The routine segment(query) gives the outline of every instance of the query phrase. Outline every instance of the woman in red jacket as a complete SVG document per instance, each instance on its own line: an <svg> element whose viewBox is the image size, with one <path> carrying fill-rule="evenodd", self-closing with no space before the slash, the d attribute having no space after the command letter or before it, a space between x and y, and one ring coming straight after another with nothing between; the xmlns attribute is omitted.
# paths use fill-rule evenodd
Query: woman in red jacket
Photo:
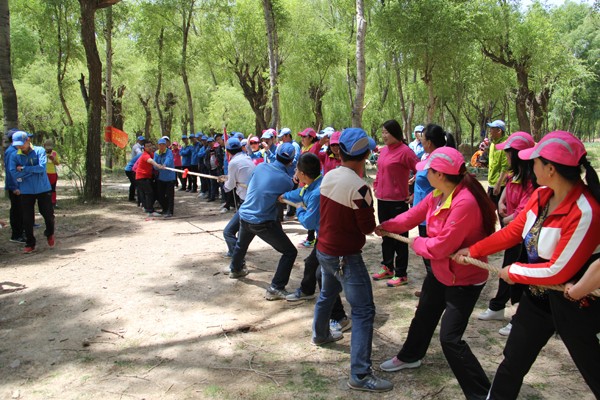
<svg viewBox="0 0 600 400"><path fill-rule="evenodd" d="M491 236L457 253L456 260L463 261L461 255L479 257L495 253L523 242L528 256L528 263L516 262L502 269L500 277L508 283L519 283L527 285L549 285L560 284L579 279L585 272L590 264L599 257L600 229L600 185L596 173L586 158L586 151L582 143L570 133L562 131L548 133L535 147L518 152L520 159L534 159L534 172L541 187L534 192L526 206L508 226ZM555 331L560 335L578 369L596 397L600 398L600 344L596 335L600 332L600 301L585 298L579 301L566 299L561 292L528 286L520 300L519 307L513 318L513 325L504 350L504 359L498 368L488 397L492 399L513 399L518 396L523 380L541 350ZM587 186L581 179L582 168L586 173Z"/></svg>
<svg viewBox="0 0 600 400"><path fill-rule="evenodd" d="M425 355L437 325L441 318L440 341L444 354L467 399L485 399L490 386L487 375L463 338L471 314L488 277L487 271L476 267L459 265L448 257L460 248L478 241L495 231L495 208L480 183L467 172L463 156L458 150L448 147L439 147L424 161L417 164L417 170L427 170L427 178L435 189L413 208L376 228L375 233L382 234L381 230L397 233L406 232L426 220L427 237L418 237L412 240L411 246L417 254L430 260L431 266L422 285L418 306L408 332L407 339L398 354L380 365L381 370L390 372L419 367Z"/></svg>
<svg viewBox="0 0 600 400"><path fill-rule="evenodd" d="M407 211L409 207L407 200L409 196L409 178L411 172L416 173L415 166L418 160L415 154L404 141L401 127L395 119L384 122L382 129L382 139L386 146L381 149L377 164L377 174L373 184L374 192L377 199L377 207L378 219L380 224ZM387 286L394 287L407 284L408 245L384 236L382 243L382 259L379 271L371 276L375 281L387 279ZM408 232L401 232L404 236L408 237Z"/></svg>

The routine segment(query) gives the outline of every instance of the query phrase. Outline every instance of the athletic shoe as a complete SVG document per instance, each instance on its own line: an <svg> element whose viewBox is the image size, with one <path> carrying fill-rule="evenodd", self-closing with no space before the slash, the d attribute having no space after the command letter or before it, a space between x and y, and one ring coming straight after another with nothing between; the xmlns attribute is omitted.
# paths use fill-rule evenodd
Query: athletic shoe
<svg viewBox="0 0 600 400"><path fill-rule="evenodd" d="M321 346L325 344L335 342L341 340L343 337L343 333L340 331L331 331L329 336L326 338L320 339L316 338L312 338L311 340L311 344L317 346Z"/></svg>
<svg viewBox="0 0 600 400"><path fill-rule="evenodd" d="M302 248L309 248L313 247L316 241L317 240L308 241L310 240L305 240L301 242L300 242L297 247Z"/></svg>
<svg viewBox="0 0 600 400"><path fill-rule="evenodd" d="M270 301L277 300L285 300L291 293L286 291L285 289L278 289L274 288L271 286L269 286L266 291L265 298Z"/></svg>
<svg viewBox="0 0 600 400"><path fill-rule="evenodd" d="M381 378L379 378L372 374L370 374L361 379L360 379L355 375L351 375L347 383L348 387L355 390L365 391L372 392L386 392L392 390L394 386L391 382Z"/></svg>
<svg viewBox="0 0 600 400"><path fill-rule="evenodd" d="M421 359L414 362L404 362L400 360L395 356L394 357L380 364L380 369L387 372L393 372L398 371L404 369L408 369L417 368L421 366Z"/></svg>
<svg viewBox="0 0 600 400"><path fill-rule="evenodd" d="M395 287L402 286L408 284L408 278L406 277L397 277L395 276L391 279L387 281L387 286L390 287Z"/></svg>
<svg viewBox="0 0 600 400"><path fill-rule="evenodd" d="M52 248L53 247L55 246L55 237L54 235L50 235L47 239L48 246Z"/></svg>
<svg viewBox="0 0 600 400"><path fill-rule="evenodd" d="M502 328L498 331L500 335L505 336L509 336L510 333L512 328L512 323L508 323L505 327Z"/></svg>
<svg viewBox="0 0 600 400"><path fill-rule="evenodd" d="M35 247L33 246L26 246L23 251L24 254L28 254L33 252L35 251Z"/></svg>
<svg viewBox="0 0 600 400"><path fill-rule="evenodd" d="M163 216L162 212L154 212L150 215L155 217L159 217Z"/></svg>
<svg viewBox="0 0 600 400"><path fill-rule="evenodd" d="M394 274L392 270L388 267L384 265L382 265L380 270L376 273L372 275L373 280L377 281L394 277Z"/></svg>
<svg viewBox="0 0 600 400"><path fill-rule="evenodd" d="M230 271L229 274L229 278L232 279L238 279L243 277L249 274L249 273L248 269L244 268L243 268L239 271Z"/></svg>
<svg viewBox="0 0 600 400"><path fill-rule="evenodd" d="M330 329L332 332L335 331L343 332L347 331L352 328L352 324L351 320L346 317L344 317L344 318L340 320L336 320L332 319L330 321Z"/></svg>
<svg viewBox="0 0 600 400"><path fill-rule="evenodd" d="M165 218L169 218L173 217L173 214L171 213L166 213L162 215L164 219Z"/></svg>
<svg viewBox="0 0 600 400"><path fill-rule="evenodd" d="M302 292L301 288L299 288L294 292L286 296L286 300L291 302L295 302L297 301L314 299L317 295L314 293L309 295Z"/></svg>
<svg viewBox="0 0 600 400"><path fill-rule="evenodd" d="M422 291L418 290L414 292L414 294L416 297L420 297L421 296L421 292Z"/></svg>
<svg viewBox="0 0 600 400"><path fill-rule="evenodd" d="M487 310L482 313L479 314L477 318L480 320L486 320L484 321L495 320L504 320L504 309L498 311L494 311L488 308Z"/></svg>
<svg viewBox="0 0 600 400"><path fill-rule="evenodd" d="M12 238L11 237L10 242L22 244L26 243L26 242L25 238L21 237L17 237L19 238Z"/></svg>
<svg viewBox="0 0 600 400"><path fill-rule="evenodd" d="M228 252L226 253L222 253L221 257L224 258L231 258L232 256L232 254Z"/></svg>
<svg viewBox="0 0 600 400"><path fill-rule="evenodd" d="M223 214L229 212L229 209L225 208L226 207L222 207L220 210L220 213Z"/></svg>

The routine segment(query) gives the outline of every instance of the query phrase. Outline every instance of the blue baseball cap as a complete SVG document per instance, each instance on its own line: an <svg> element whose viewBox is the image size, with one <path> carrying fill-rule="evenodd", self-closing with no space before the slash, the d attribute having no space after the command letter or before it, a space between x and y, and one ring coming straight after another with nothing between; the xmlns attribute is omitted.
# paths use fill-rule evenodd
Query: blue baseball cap
<svg viewBox="0 0 600 400"><path fill-rule="evenodd" d="M291 161L293 160L295 155L295 151L294 146L290 143L283 143L278 146L276 154L283 159L287 161Z"/></svg>
<svg viewBox="0 0 600 400"><path fill-rule="evenodd" d="M236 132L233 134L233 138L234 137L240 140L244 139L244 134L241 132Z"/></svg>
<svg viewBox="0 0 600 400"><path fill-rule="evenodd" d="M165 144L166 146L167 141L164 137L162 138L160 138L157 143L158 144Z"/></svg>
<svg viewBox="0 0 600 400"><path fill-rule="evenodd" d="M363 154L369 150L372 144L369 142L369 138L364 130L360 128L346 128L342 133L340 139L340 150L346 154L350 156L355 156Z"/></svg>
<svg viewBox="0 0 600 400"><path fill-rule="evenodd" d="M145 140L145 137L143 136L138 136L137 139L139 141Z"/></svg>
<svg viewBox="0 0 600 400"><path fill-rule="evenodd" d="M241 149L242 146L240 140L234 137L233 137L229 139L228 140L226 144L226 149L229 150L234 150Z"/></svg>
<svg viewBox="0 0 600 400"><path fill-rule="evenodd" d="M32 138L30 137L34 137L34 134L32 133L27 132L27 137Z"/></svg>
<svg viewBox="0 0 600 400"><path fill-rule="evenodd" d="M26 132L22 131L18 131L12 134L12 145L15 146L21 146L25 144L25 143L28 139L28 135Z"/></svg>
<svg viewBox="0 0 600 400"><path fill-rule="evenodd" d="M487 126L491 128L498 128L502 130L504 132L506 128L504 121L500 120L496 120L490 123L487 123Z"/></svg>
<svg viewBox="0 0 600 400"><path fill-rule="evenodd" d="M188 139L188 136L186 135L182 135L182 139Z"/></svg>
<svg viewBox="0 0 600 400"><path fill-rule="evenodd" d="M277 136L279 138L281 138L286 135L291 135L291 129L286 127L287 128L282 128Z"/></svg>
<svg viewBox="0 0 600 400"><path fill-rule="evenodd" d="M377 147L376 141L371 137L368 137L369 145L369 149L372 151L374 151Z"/></svg>
<svg viewBox="0 0 600 400"><path fill-rule="evenodd" d="M206 141L208 138L208 136L207 136L203 134L204 135L201 135L200 139L204 141Z"/></svg>
<svg viewBox="0 0 600 400"><path fill-rule="evenodd" d="M207 140L207 142L214 142L215 139L212 137L208 137Z"/></svg>

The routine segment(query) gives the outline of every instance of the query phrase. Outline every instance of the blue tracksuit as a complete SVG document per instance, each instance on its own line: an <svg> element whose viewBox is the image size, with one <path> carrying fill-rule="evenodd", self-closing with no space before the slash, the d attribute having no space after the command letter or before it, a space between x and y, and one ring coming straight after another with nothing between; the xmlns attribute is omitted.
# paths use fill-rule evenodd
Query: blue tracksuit
<svg viewBox="0 0 600 400"><path fill-rule="evenodd" d="M174 168L174 162L173 155L171 150L167 148L164 154L160 154L158 150L154 154L154 161L159 164L166 166L164 167ZM176 179L176 172L167 170L158 169L159 173L158 180L166 182L175 181ZM153 168L157 169L156 167Z"/></svg>
<svg viewBox="0 0 600 400"><path fill-rule="evenodd" d="M16 181L21 194L39 194L51 191L51 186L46 171L47 156L44 147L32 146L28 154L24 154L21 150L17 150L11 157L9 161L9 171ZM16 170L17 166L22 166L23 168L20 172Z"/></svg>

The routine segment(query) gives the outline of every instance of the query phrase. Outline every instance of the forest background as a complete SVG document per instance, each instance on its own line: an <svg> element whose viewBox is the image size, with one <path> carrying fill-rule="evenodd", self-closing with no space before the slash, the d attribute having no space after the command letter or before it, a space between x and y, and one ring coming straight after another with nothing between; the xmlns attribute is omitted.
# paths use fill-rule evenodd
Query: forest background
<svg viewBox="0 0 600 400"><path fill-rule="evenodd" d="M71 175L87 200L101 197L102 168L122 168L129 152L102 142L104 124L127 131L132 143L138 134L155 139L166 134L175 140L190 132L240 131L250 136L268 128L290 127L296 133L311 125L315 128L361 126L377 140L382 122L393 117L401 122L408 141L414 125L432 122L442 125L463 144L476 145L485 134L486 122L499 118L507 121L507 131L529 131L537 139L550 130L569 130L585 140L596 138L600 130L600 2L586 3L567 1L558 7L541 1L489 0L261 0L77 0L0 0L0 72L5 132L16 126L34 134L36 145L53 138Z"/></svg>

